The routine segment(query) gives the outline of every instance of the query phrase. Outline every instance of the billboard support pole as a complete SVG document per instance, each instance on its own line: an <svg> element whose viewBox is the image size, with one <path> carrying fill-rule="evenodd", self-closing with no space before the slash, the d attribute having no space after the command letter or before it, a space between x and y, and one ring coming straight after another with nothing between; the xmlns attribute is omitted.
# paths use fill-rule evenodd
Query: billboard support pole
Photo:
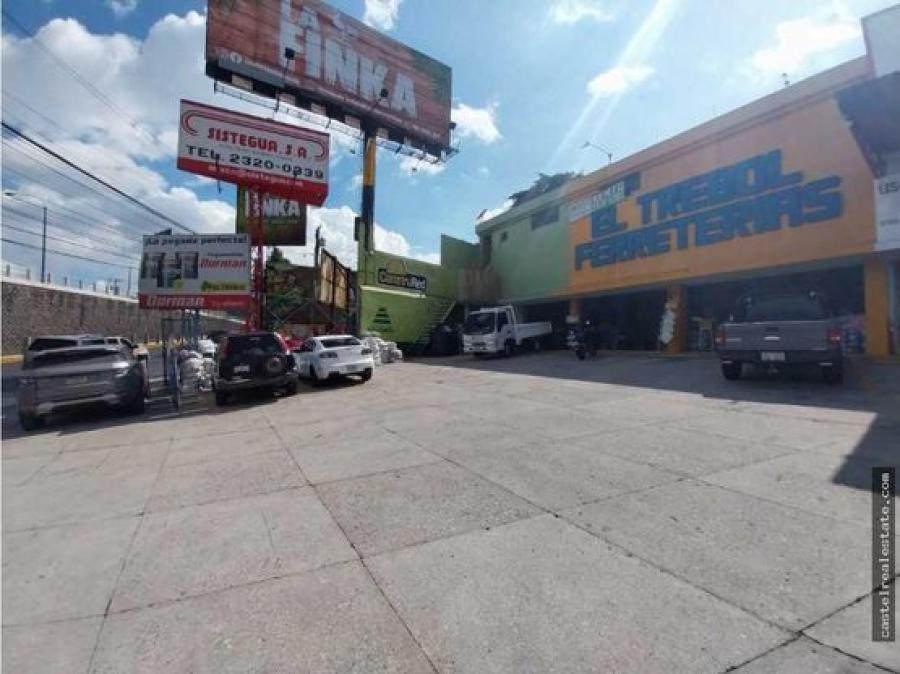
<svg viewBox="0 0 900 674"><path fill-rule="evenodd" d="M377 138L375 126L370 122L363 122L363 144L364 148L361 216L359 220L358 245L359 257L357 265L358 272L357 279L356 306L356 331L362 331L362 298L361 285L368 282L367 273L367 264L370 254L374 249L374 212Z"/></svg>
<svg viewBox="0 0 900 674"><path fill-rule="evenodd" d="M251 305L248 311L245 323L245 330L262 329L263 325L263 229L263 204L264 194L255 187L250 187L247 191L248 207L249 205L248 229L251 235L251 245L256 250L252 264L252 282Z"/></svg>

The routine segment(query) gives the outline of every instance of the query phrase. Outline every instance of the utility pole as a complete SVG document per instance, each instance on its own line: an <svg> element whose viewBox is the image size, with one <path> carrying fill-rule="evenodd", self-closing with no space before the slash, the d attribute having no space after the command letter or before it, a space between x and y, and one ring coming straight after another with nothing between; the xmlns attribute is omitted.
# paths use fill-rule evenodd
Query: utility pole
<svg viewBox="0 0 900 674"><path fill-rule="evenodd" d="M47 208L44 204L43 209L42 245L41 250L41 282L46 283L46 250L47 228Z"/></svg>

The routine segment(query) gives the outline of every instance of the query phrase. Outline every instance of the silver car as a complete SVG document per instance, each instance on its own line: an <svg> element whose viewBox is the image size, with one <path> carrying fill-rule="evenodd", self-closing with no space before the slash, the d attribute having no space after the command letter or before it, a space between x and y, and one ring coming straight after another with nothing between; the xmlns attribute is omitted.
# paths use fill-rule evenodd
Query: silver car
<svg viewBox="0 0 900 674"><path fill-rule="evenodd" d="M88 404L103 403L109 406L127 408L136 412L143 411L148 387L147 365L132 356L129 351L112 345L59 348L34 354L24 365L18 384L18 415L21 426L26 430L37 428L43 420L54 412Z"/></svg>

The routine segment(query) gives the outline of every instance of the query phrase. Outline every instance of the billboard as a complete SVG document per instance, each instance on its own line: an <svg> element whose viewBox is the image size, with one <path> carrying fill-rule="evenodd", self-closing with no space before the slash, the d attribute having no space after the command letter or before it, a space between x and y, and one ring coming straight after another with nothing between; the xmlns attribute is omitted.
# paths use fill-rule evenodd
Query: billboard
<svg viewBox="0 0 900 674"><path fill-rule="evenodd" d="M336 308L345 310L349 307L350 299L350 287L349 270L338 261L337 257L322 249L320 254L319 267L319 277L317 285L317 300L324 304L333 304Z"/></svg>
<svg viewBox="0 0 900 674"><path fill-rule="evenodd" d="M177 168L223 181L256 188L265 193L319 206L324 202L328 192L329 138L327 134L188 101L182 99L180 111Z"/></svg>
<svg viewBox="0 0 900 674"><path fill-rule="evenodd" d="M250 81L254 91L273 97L283 90L293 95L301 107L324 106L326 115L343 122L346 115L369 120L388 131L390 139L421 147L438 156L449 144L451 89L451 71L449 67L376 31L319 0L210 0L208 8L206 54L207 74L217 79L228 81L235 75Z"/></svg>
<svg viewBox="0 0 900 674"><path fill-rule="evenodd" d="M238 187L237 194L236 223L236 233L250 233L252 244L260 243L271 246L306 246L307 206L295 200L290 200L272 196L266 196L262 203L263 231L262 240L258 242L247 224L251 220L250 205L246 188Z"/></svg>
<svg viewBox="0 0 900 674"><path fill-rule="evenodd" d="M250 276L250 242L247 234L224 235L156 235L144 236L139 283L139 307L149 309L246 309L250 304L251 281Z"/></svg>

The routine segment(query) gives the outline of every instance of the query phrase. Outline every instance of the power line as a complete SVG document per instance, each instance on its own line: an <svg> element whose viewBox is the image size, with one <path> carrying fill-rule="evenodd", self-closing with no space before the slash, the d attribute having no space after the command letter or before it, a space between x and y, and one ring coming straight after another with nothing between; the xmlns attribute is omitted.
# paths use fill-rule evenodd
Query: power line
<svg viewBox="0 0 900 674"><path fill-rule="evenodd" d="M52 203L46 203L47 207L53 212L64 211L74 215L67 216L74 220L79 221L91 227L104 229L114 234L123 235L141 236L149 232L135 225L116 218L112 221L117 223L116 226L102 222L96 219L89 219L98 217L91 214L78 211ZM26 181L46 187L56 193L60 193L58 188L47 183L31 177L22 172L4 166L4 172L9 172ZM101 218L109 217L109 213L103 212L100 207L86 201L83 206L97 212ZM16 199L22 203L41 208L44 204L38 205L32 201L28 201L17 195L6 197ZM61 194L73 198L79 198L70 191Z"/></svg>
<svg viewBox="0 0 900 674"><path fill-rule="evenodd" d="M121 254L126 251L122 248L117 249L97 244L91 245L81 243L48 234L47 239L55 239L68 244L102 252L106 252L114 254ZM30 221L42 223L43 219L38 217L29 215L12 209L7 210L16 216ZM61 227L55 223L48 220L48 224L54 227L78 236L86 236ZM28 230L21 230L31 234L40 235L39 233ZM4 223L4 227L15 228L11 225Z"/></svg>
<svg viewBox="0 0 900 674"><path fill-rule="evenodd" d="M63 60L30 30L17 19L4 7L1 12L11 23L32 39L34 43L60 67L68 73L100 101L118 115L137 131L143 134L156 145L159 141L142 128L120 108L104 93Z"/></svg>
<svg viewBox="0 0 900 674"><path fill-rule="evenodd" d="M72 183L97 195L103 199L109 199L110 195L103 192L98 189L79 180L75 177L67 174L36 157L30 153L26 152L24 148L12 145L7 140L6 145L7 149L20 154L51 172ZM4 165L3 170L11 172L33 182L42 184L58 192L57 188L39 179L26 176L21 172ZM90 206L96 210L104 216L109 215L96 207ZM68 194L72 195L71 190Z"/></svg>
<svg viewBox="0 0 900 674"><path fill-rule="evenodd" d="M129 265L124 265L105 260L101 260L73 254L47 248L47 253L50 253L62 256L90 262L101 264L114 266L126 269L137 269L137 266ZM34 245L0 236L0 241L30 249L40 251L42 250L41 246Z"/></svg>
<svg viewBox="0 0 900 674"><path fill-rule="evenodd" d="M48 213L62 229L64 225L71 225L70 221L74 221L92 229L101 228L119 236L123 240L128 241L130 236L136 234L140 236L144 233L134 225L114 220L120 224L116 226L90 219L90 215L51 202L39 204L16 194L3 196L8 199L13 199L22 204L40 209L46 206ZM58 213L67 219L61 223L55 219ZM18 175L22 176L20 172L12 171ZM4 204L3 208L11 208ZM134 231L127 231L129 227Z"/></svg>
<svg viewBox="0 0 900 674"><path fill-rule="evenodd" d="M82 248L93 251L112 254L116 254L122 252L85 244L49 234L47 234L46 239L60 242L72 246ZM41 232L36 232L17 226L4 223L4 229L10 229L22 233L39 237L43 236Z"/></svg>
<svg viewBox="0 0 900 674"><path fill-rule="evenodd" d="M58 160L88 177L159 218L191 234L195 234L196 232L144 203L131 195L119 189L92 173L84 169L22 132L3 121L0 124L5 129Z"/></svg>
<svg viewBox="0 0 900 674"><path fill-rule="evenodd" d="M20 97L5 89L3 89L2 94L4 98L9 98L28 110L34 115L41 118L63 133L68 133L60 124L33 107Z"/></svg>

